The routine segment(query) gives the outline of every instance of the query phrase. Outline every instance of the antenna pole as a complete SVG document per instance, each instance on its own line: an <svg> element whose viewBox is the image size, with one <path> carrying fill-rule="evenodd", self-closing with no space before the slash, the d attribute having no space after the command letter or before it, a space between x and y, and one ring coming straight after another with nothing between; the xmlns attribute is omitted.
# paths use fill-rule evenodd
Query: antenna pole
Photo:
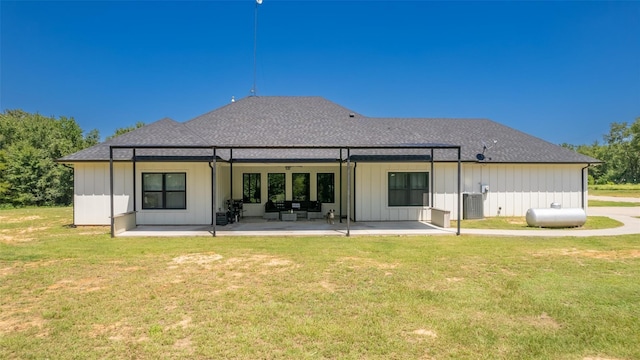
<svg viewBox="0 0 640 360"><path fill-rule="evenodd" d="M263 0L256 0L255 6L254 19L254 41L253 64L253 85L251 91L251 96L256 96L256 85L257 63L257 36L258 14L258 6Z"/></svg>

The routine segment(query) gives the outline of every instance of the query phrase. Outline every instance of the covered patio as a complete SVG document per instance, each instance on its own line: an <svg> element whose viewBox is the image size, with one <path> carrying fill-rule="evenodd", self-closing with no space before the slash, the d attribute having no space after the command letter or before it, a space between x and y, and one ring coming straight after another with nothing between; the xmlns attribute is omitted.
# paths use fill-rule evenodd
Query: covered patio
<svg viewBox="0 0 640 360"><path fill-rule="evenodd" d="M350 235L436 235L456 234L456 228L441 228L426 222L420 221L374 222L351 222L348 227L346 223L340 223L330 224L325 221L321 220L286 222L265 220L261 218L246 218L240 222L216 227L216 236L346 236L349 230ZM173 226L169 225L161 226L139 225L134 228L120 233L117 237L169 237L192 236L212 236L214 230L212 225L195 225L191 226L177 225Z"/></svg>
<svg viewBox="0 0 640 360"><path fill-rule="evenodd" d="M346 236L357 235L389 235L430 234L436 231L460 235L460 222L457 223L457 228L452 232L422 221L353 222L350 215L352 207L352 195L355 191L352 182L352 160L352 150L361 150L387 151L391 150L428 152L427 161L417 160L429 165L431 182L434 183L434 150L452 150L456 152L457 176L456 196L457 200L457 219L461 219L461 146L446 144L409 144L388 144L361 146L337 146L333 145L319 146L296 145L280 146L256 145L195 146L137 145L109 145L109 159L110 217L111 237L120 236L173 236L266 235L342 235ZM217 225L215 208L218 203L216 196L217 182L217 162L228 162L232 168L234 161L233 150L256 150L287 150L336 151L340 174L344 163L346 170L346 224L342 222L343 214L339 213L337 224L324 224L320 221L273 222L265 221L245 221L222 228ZM173 161L196 161L208 163L211 173L211 225L188 226L184 225L139 225L135 215L138 210L136 199L136 164L139 159L136 150L158 150L162 151L181 150L210 152L210 155L199 154L185 158L173 156ZM131 157L133 180L133 211L116 215L114 208L114 152L118 150L131 150ZM116 218L126 216L126 231L116 231ZM219 150L227 150L230 157L226 160L221 160ZM434 210L434 194L432 190L430 194L431 199L429 209ZM157 161L167 156L155 156ZM233 186L233 171L231 171L231 186ZM386 155L387 160L395 157ZM341 186L340 195L344 191Z"/></svg>

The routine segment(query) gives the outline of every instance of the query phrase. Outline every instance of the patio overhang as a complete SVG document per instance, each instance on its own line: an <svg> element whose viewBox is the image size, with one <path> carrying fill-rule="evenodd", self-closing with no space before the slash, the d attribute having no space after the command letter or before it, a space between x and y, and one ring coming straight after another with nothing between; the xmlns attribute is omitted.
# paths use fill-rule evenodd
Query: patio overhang
<svg viewBox="0 0 640 360"><path fill-rule="evenodd" d="M351 145L235 145L231 144L206 146L196 145L182 145L178 146L170 145L109 145L110 209L111 237L115 237L114 216L114 173L113 169L114 159L114 150L132 150L131 160L133 168L133 212L137 211L136 196L136 161L168 161L167 158L176 161L208 162L211 172L212 190L211 194L212 216L212 236L216 236L216 213L215 209L216 199L216 162L221 160L233 164L233 150L334 150L340 154L335 160L340 162L340 171L342 171L342 164L346 163L347 176L346 217L346 236L350 236L351 232L350 216L351 210L351 161L392 161L391 155L375 155L352 158L351 152L357 150L407 150L418 151L429 150L429 154L396 155L396 161L429 161L431 166L431 178L432 184L434 179L434 150L455 150L457 154L457 219L461 220L461 145L424 143L426 144L409 143L405 144ZM210 152L210 156L202 154L196 154L192 156L174 155L163 156L159 155L151 155L137 156L136 151L145 149L156 150L190 150L206 152ZM218 150L229 150L229 158L224 160L218 156ZM456 235L460 235L460 225L461 221L457 221L457 228ZM258 159L242 159L244 163ZM433 190L432 197L431 205L433 203ZM287 159L281 159L284 163ZM320 159L324 161L329 159Z"/></svg>

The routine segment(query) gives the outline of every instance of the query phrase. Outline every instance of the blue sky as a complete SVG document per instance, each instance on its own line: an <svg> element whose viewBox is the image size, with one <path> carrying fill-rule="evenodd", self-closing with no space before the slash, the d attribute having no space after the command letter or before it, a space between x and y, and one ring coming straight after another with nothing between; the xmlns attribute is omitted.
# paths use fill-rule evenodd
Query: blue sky
<svg viewBox="0 0 640 360"><path fill-rule="evenodd" d="M257 96L319 95L369 117L455 117L488 118L554 143L590 144L608 132L610 122L631 122L640 115L640 2L479 2L375 1L291 1L265 0L258 10L257 73ZM86 132L96 127L104 138L119 128L141 121L148 123L167 117L183 122L250 94L253 80L254 1L42 1L4 1L0 1L0 110L19 109L49 115L74 117Z"/></svg>

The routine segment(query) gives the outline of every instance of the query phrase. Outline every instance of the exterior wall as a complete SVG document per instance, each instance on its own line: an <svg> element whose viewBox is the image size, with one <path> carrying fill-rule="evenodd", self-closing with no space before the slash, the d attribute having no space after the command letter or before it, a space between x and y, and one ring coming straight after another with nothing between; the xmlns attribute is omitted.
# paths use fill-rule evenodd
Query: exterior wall
<svg viewBox="0 0 640 360"><path fill-rule="evenodd" d="M476 193L481 193L481 185L489 185L489 191L484 194L484 215L488 217L499 216L525 216L528 208L549 208L552 202L560 203L563 208L581 208L583 203L582 198L582 166L573 164L464 164L463 169L463 192Z"/></svg>
<svg viewBox="0 0 640 360"><path fill-rule="evenodd" d="M355 221L388 221L417 220L425 221L429 219L429 207L401 207L397 206L391 207L388 206L388 172L395 171L405 172L424 171L430 172L430 163L358 163L355 171L356 173L355 186L356 190L355 211ZM445 206L445 200L449 198L444 196L447 189L446 182L436 180L436 184L441 184L441 190L437 192L442 195L443 199L437 207L446 209L450 209ZM435 175L441 172L444 178L444 173L436 167ZM455 191L455 185L450 191ZM439 204L438 199L436 199L436 204ZM442 170L442 164L438 167ZM455 199L453 199L453 205L455 205ZM450 178L449 174L446 178Z"/></svg>
<svg viewBox="0 0 640 360"><path fill-rule="evenodd" d="M244 216L262 216L264 213L264 208L268 198L268 173L285 173L285 189L286 199L292 199L292 173L310 173L310 199L313 200L317 199L317 173L335 173L335 203L322 203L322 211L325 213L332 209L339 213L339 194L340 189L339 178L339 165L313 164L301 164L297 163L292 165L284 164L233 164L233 199L242 199L243 195L243 188L242 179L244 173L261 173L261 204L243 204ZM228 165L224 164L227 170L225 174L226 182L220 186L225 186L225 190L221 189L224 195L224 201L229 199L229 178ZM346 214L346 183L344 181L342 185L344 194L343 199L343 214ZM346 181L346 166L343 165L343 177Z"/></svg>
<svg viewBox="0 0 640 360"><path fill-rule="evenodd" d="M74 167L74 221L76 225L110 225L110 190L109 163L76 163ZM133 193L132 170L131 163L114 163L114 214L124 213L133 210Z"/></svg>
<svg viewBox="0 0 640 360"><path fill-rule="evenodd" d="M529 208L548 208L552 202L557 202L566 208L578 208L587 203L582 194L583 183L582 172L583 166L578 164L487 164L467 163L462 165L462 193L480 193L482 185L489 185L489 191L484 194L484 215L488 217L495 216L524 216ZM163 225L210 224L212 216L211 205L211 170L207 163L140 163L136 164L137 223ZM423 207L389 207L387 203L388 181L387 172L392 171L431 171L429 163L352 163L351 179L354 184L351 188L351 218L357 221L375 221L430 220L430 206L451 211L451 219L457 219L457 163L436 163L433 184L429 175L430 186L434 199L433 203ZM341 179L339 164L233 164L233 196L231 196L231 177L229 163L218 163L216 172L217 198L216 209L226 210L225 200L242 198L242 173L261 173L261 204L244 204L245 216L262 216L267 198L267 173L286 173L286 199L292 199L292 173L310 173L310 197L317 200L317 173L335 173L335 203L323 205L323 214L333 208L337 214L347 215L347 168L343 163ZM75 167L74 186L74 219L76 225L110 225L109 163L76 163ZM185 172L187 176L187 210L142 210L142 172ZM115 162L114 167L114 214L133 211L133 175L132 163ZM340 194L342 194L342 209L340 209Z"/></svg>
<svg viewBox="0 0 640 360"><path fill-rule="evenodd" d="M578 164L475 164L462 163L462 193L481 193L481 185L489 185L489 191L484 194L484 213L485 217L502 216L525 216L528 208L548 208L552 202L557 202L566 208L582 208L582 166ZM388 182L386 174L390 171L430 171L430 163L359 163L357 167L356 188L357 193L355 219L361 221L430 220L428 207L389 207L387 203ZM430 191L434 191L433 207L451 211L451 219L457 219L457 163L436 163L434 167L434 181L430 185Z"/></svg>
<svg viewBox="0 0 640 360"><path fill-rule="evenodd" d="M137 214L137 225L202 225L211 224L212 215L211 208L211 170L207 163L177 163L175 162L167 163L148 162L150 163L136 163L136 174ZM187 188L186 189L186 210L142 210L142 174L146 172L182 172L186 173ZM127 166L132 167L131 162Z"/></svg>
<svg viewBox="0 0 640 360"><path fill-rule="evenodd" d="M211 182L210 169L207 163L146 163L138 162L136 166L137 224L178 225L185 224L211 224ZM110 225L110 190L109 163L75 163L74 168L74 221L76 225ZM142 172L185 172L187 177L187 210L142 210ZM133 211L133 165L129 162L115 162L114 167L114 214L118 214Z"/></svg>

